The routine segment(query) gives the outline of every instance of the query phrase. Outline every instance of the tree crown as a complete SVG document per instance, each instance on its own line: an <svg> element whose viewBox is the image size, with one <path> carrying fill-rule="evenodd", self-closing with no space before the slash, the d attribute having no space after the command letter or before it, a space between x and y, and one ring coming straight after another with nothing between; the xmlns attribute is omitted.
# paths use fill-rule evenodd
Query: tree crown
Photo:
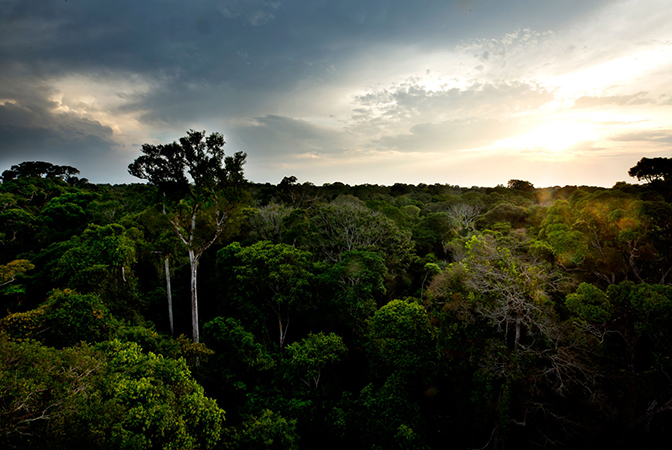
<svg viewBox="0 0 672 450"><path fill-rule="evenodd" d="M223 147L225 143L223 136L219 133L214 132L207 136L205 131L188 130L187 135L172 143L156 145L150 144L143 144L141 150L143 154L127 167L131 175L146 180L155 185L164 193L183 195L189 191L190 179L197 190L218 188L227 183L238 183L243 181L242 168L245 162L246 154L238 151L234 156L225 157Z"/></svg>

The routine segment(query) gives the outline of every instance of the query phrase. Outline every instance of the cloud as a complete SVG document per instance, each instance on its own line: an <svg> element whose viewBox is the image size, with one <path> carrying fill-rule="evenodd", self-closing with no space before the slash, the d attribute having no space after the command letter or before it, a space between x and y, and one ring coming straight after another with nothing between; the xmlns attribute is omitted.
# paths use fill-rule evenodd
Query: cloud
<svg viewBox="0 0 672 450"><path fill-rule="evenodd" d="M589 108L609 105L626 106L649 104L654 104L656 101L645 97L649 92L642 91L635 94L629 95L603 96L583 96L574 100L574 108Z"/></svg>
<svg viewBox="0 0 672 450"><path fill-rule="evenodd" d="M492 38L488 39L480 38L463 42L455 49L470 54L483 64L500 68L505 67L522 56L526 57L531 52L537 52L541 47L545 47L555 42L555 34L552 30L540 31L527 28L509 31L500 38Z"/></svg>
<svg viewBox="0 0 672 450"><path fill-rule="evenodd" d="M344 0L336 2L302 2L295 0L204 0L192 3L175 0L56 2L40 0L6 0L0 3L0 81L0 129L6 142L0 145L1 152L33 159L49 153L76 160L66 162L85 171L80 165L118 167L122 175L142 142L171 142L190 128L224 132L230 149L249 152L249 170L263 166L284 172L301 165L306 174L318 170L325 177L357 172L362 180L377 170L407 170L410 159L417 159L418 174L430 163L417 156L445 151L452 159L459 149L481 147L555 120L596 122L594 113L603 113L598 120L635 123L635 118L605 114L615 106L638 105L636 120L649 120L649 98L658 99L659 118L650 127L661 126L669 85L664 69L669 68L671 7L664 1L567 0L546 2L478 0L426 0L421 7L403 0ZM660 146L667 138L661 134L650 138ZM637 92L644 85L650 94ZM110 169L103 180L112 178Z"/></svg>
<svg viewBox="0 0 672 450"><path fill-rule="evenodd" d="M505 121L493 119L479 119L452 120L439 123L428 123L415 125L410 129L410 133L384 136L374 141L380 147L405 152L419 151L424 152L436 152L462 150L489 146L495 142L513 136L520 131L520 127L510 121Z"/></svg>
<svg viewBox="0 0 672 450"><path fill-rule="evenodd" d="M274 12L280 7L281 3L277 1L249 0L226 0L221 4L220 9L225 17L233 19L240 19L253 26L263 26L275 19Z"/></svg>
<svg viewBox="0 0 672 450"><path fill-rule="evenodd" d="M33 82L30 89L11 90L6 88L0 88L0 98L6 100L0 106L0 126L4 131L0 145L3 151L11 151L17 139L25 144L32 142L30 148L39 148L41 140L46 138L53 139L61 139L73 143L81 140L94 139L98 141L113 144L111 140L112 131L110 127L104 126L98 122L67 111L60 111L61 102L50 99L54 96L55 91L47 85L37 82Z"/></svg>
<svg viewBox="0 0 672 450"><path fill-rule="evenodd" d="M568 94L575 94L579 91L586 96L592 96L608 87L616 89L631 85L645 86L656 95L661 88L666 89L667 83L660 85L662 80L667 79L672 59L670 40L672 34L668 25L672 17L672 8L669 3L662 0L635 1L626 0L617 2L590 2L592 7L573 10L570 21L563 23L568 11L554 11L559 14L543 26L543 21L532 21L530 15L523 13L525 26L506 31L501 35L481 36L463 41L458 50L471 57L472 76L505 79L527 79L540 80L548 85L566 89ZM547 12L559 5L549 1Z"/></svg>
<svg viewBox="0 0 672 450"><path fill-rule="evenodd" d="M608 140L622 142L648 142L658 144L672 144L672 129L659 129L655 130L644 130L618 134L610 137Z"/></svg>
<svg viewBox="0 0 672 450"><path fill-rule="evenodd" d="M36 151L45 154L52 154L60 159L75 161L81 156L80 152L98 151L111 149L117 145L111 138L112 130L108 127L103 126L98 122L78 117L66 113L54 114L50 112L38 111L15 104L7 102L0 106L0 134L4 137L0 141L0 152L4 158L21 158Z"/></svg>
<svg viewBox="0 0 672 450"><path fill-rule="evenodd" d="M448 83L439 86L435 89L431 89L422 85L422 79L408 79L396 86L372 92L356 97L355 102L365 108L377 109L386 112L399 109L401 115L420 114L424 111L435 113L446 110L453 114L466 111L490 114L505 112L513 112L530 109L537 108L553 100L553 93L549 89L534 82L526 82L515 80L504 82L493 82L487 83L475 81L464 87L449 87Z"/></svg>
<svg viewBox="0 0 672 450"><path fill-rule="evenodd" d="M458 129L445 132L453 135L453 142L466 142L466 129L478 134L470 139L469 147L480 146L475 142L483 142L482 136L494 136L502 134L500 124L509 117L518 113L537 109L550 102L555 98L553 92L537 84L518 81L491 83L475 82L463 87L453 87L439 86L433 89L423 86L420 79L412 78L387 88L375 90L355 97L352 119L354 130L359 133L378 138L376 144L392 145L398 139L405 141L412 139L416 146L422 142L429 146L429 136L434 136L438 139L443 139L442 130L452 130L454 123ZM488 124L494 126L492 133L487 133L485 128ZM408 135L401 134L399 130L408 130ZM445 145L445 140L441 140L441 145ZM457 134L464 137L456 138ZM466 127L460 130L460 126Z"/></svg>
<svg viewBox="0 0 672 450"><path fill-rule="evenodd" d="M315 124L305 120L273 115L268 115L261 117L257 117L244 123L232 125L228 134L236 143L236 147L240 147L256 158L266 158L281 159L309 155L317 156L326 154L343 153L347 151L349 139L346 134L341 130Z"/></svg>
<svg viewBox="0 0 672 450"><path fill-rule="evenodd" d="M475 82L461 87L436 86L433 90L422 84L424 80L413 78L387 88L374 90L355 97L351 127L352 133L360 138L361 147L383 151L388 150L421 153L465 150L491 146L497 142L527 132L536 122L519 114L535 111L554 100L554 92L535 83L518 81L490 83Z"/></svg>
<svg viewBox="0 0 672 450"><path fill-rule="evenodd" d="M0 167L6 167L27 160L44 160L57 164L63 164L77 167L85 177L104 174L114 167L121 170L122 164L117 163L119 152L123 150L113 138L113 130L97 121L64 108L61 102L53 99L59 93L51 87L36 79L24 85L9 83L20 88L15 90L9 89L7 85L0 87L0 127Z"/></svg>

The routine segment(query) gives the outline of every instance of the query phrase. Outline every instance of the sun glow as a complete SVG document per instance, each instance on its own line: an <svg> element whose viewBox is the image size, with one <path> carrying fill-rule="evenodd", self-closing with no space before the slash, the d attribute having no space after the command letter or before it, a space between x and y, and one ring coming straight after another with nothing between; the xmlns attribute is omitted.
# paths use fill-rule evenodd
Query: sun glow
<svg viewBox="0 0 672 450"><path fill-rule="evenodd" d="M667 43L651 45L650 48L638 50L624 56L586 67L582 69L558 76L548 78L547 83L560 87L560 94L567 93L574 96L578 92L589 93L594 92L601 92L605 89L639 79L645 75L659 71L667 71L672 63L672 46Z"/></svg>
<svg viewBox="0 0 672 450"><path fill-rule="evenodd" d="M492 147L497 148L538 149L543 149L555 152L560 152L577 144L584 141L595 140L596 138L594 130L589 125L572 122L554 122L543 125L528 133L496 142Z"/></svg>

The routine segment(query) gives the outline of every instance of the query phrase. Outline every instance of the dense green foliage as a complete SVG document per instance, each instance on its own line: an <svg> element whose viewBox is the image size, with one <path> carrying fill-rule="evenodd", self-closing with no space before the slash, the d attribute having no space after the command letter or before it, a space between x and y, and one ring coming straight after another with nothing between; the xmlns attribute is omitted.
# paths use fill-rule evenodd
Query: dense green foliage
<svg viewBox="0 0 672 450"><path fill-rule="evenodd" d="M349 186L338 182L317 187L288 176L278 185L245 183L242 174L243 154L224 159L221 135L192 132L179 143L146 147L131 168L150 185L94 185L76 177L77 169L40 162L23 163L3 172L0 202L0 448L257 449L341 448L364 449L501 448L617 448L654 447L672 426L672 204L667 160L643 160L630 172L650 183L639 185L620 183L610 189L581 186L537 188L525 180L510 180L507 186L469 189L448 185ZM199 280L200 314L194 315L195 279Z"/></svg>

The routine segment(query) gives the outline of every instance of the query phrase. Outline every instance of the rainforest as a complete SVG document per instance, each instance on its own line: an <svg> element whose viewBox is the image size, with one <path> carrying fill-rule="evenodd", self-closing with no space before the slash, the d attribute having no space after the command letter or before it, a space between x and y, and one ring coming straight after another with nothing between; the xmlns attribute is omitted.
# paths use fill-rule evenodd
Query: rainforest
<svg viewBox="0 0 672 450"><path fill-rule="evenodd" d="M139 183L120 185L91 184L75 168L30 160L3 171L0 198L0 444L3 449L388 449L655 448L667 439L672 422L672 174L668 158L644 158L629 171L634 183L619 182L611 188L585 186L539 187L515 178L495 187L463 187L447 184L349 185L337 182L317 186L288 175L277 185L245 181L245 154L224 155L222 135L191 131L174 144L146 145L128 170Z"/></svg>

